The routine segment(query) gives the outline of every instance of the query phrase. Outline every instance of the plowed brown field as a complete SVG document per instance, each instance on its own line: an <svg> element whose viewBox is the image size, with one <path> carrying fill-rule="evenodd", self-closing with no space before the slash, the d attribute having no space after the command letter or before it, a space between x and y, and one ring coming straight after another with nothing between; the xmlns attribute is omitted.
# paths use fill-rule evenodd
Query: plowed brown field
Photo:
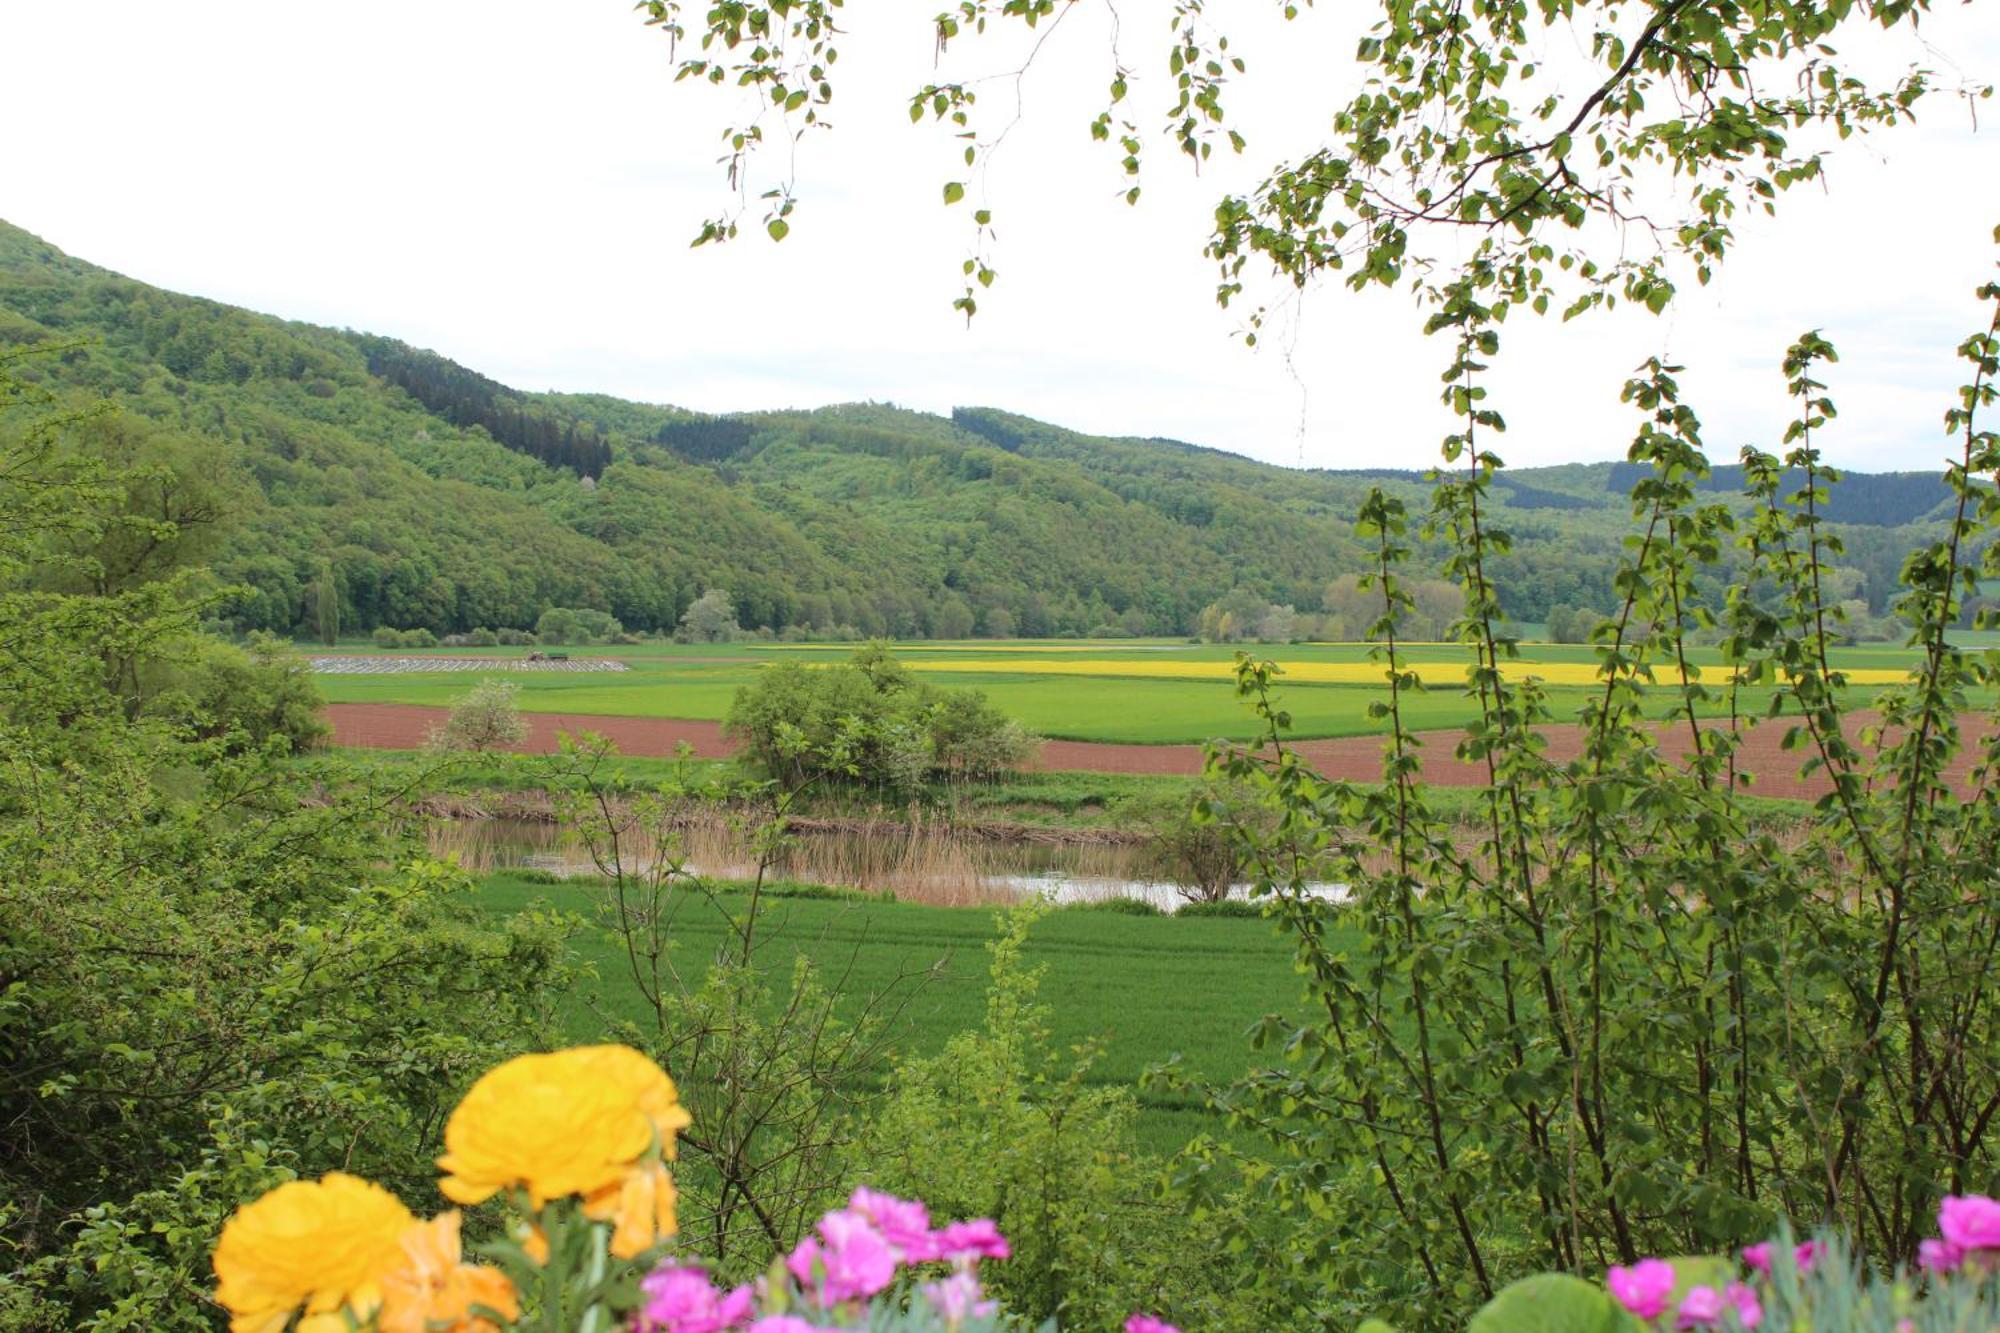
<svg viewBox="0 0 2000 1333"><path fill-rule="evenodd" d="M714 721L528 713L529 736L516 750L535 753L553 751L559 732L594 731L612 740L623 754L669 756L685 741L702 758L725 758L732 750ZM1200 746L1051 741L1044 743L1040 762L1043 769L1136 774L1192 774L1200 772L1204 755ZM348 703L327 706L335 745L410 750L421 746L428 731L443 722L448 710L414 705ZM1747 733L1739 750L1739 768L1754 775L1753 794L1774 798L1812 799L1829 789L1823 777L1799 778L1803 752L1781 748L1786 722L1768 722ZM1382 738L1369 736L1296 742L1295 749L1327 777L1366 781L1379 776ZM1460 787L1485 785L1485 768L1452 757L1460 732L1423 732L1426 779L1433 784ZM1576 726L1544 727L1548 757L1559 762L1577 755L1582 744ZM1672 757L1684 757L1691 750L1691 739L1684 725L1663 729L1663 750ZM1960 783L1969 786L1971 757L1962 753L1953 770ZM1875 718L1865 713L1851 718L1850 739ZM1984 736L1977 724L1967 730Z"/></svg>

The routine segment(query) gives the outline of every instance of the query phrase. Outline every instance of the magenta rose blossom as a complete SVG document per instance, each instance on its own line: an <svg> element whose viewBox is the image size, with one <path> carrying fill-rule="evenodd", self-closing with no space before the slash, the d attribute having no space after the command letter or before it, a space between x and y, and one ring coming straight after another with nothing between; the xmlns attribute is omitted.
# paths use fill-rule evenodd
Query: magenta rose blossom
<svg viewBox="0 0 2000 1333"><path fill-rule="evenodd" d="M1134 1314L1127 1321L1124 1327L1124 1333L1181 1333L1177 1328L1149 1315L1141 1314Z"/></svg>
<svg viewBox="0 0 2000 1333"><path fill-rule="evenodd" d="M849 1209L826 1214L819 1222L817 1238L809 1236L787 1257L787 1268L803 1287L812 1292L823 1307L870 1298L891 1285L898 1265L897 1255L884 1236L862 1215Z"/></svg>
<svg viewBox="0 0 2000 1333"><path fill-rule="evenodd" d="M1989 1197L1980 1195L1947 1196L1940 1204L1938 1219L1940 1233L1946 1242L1965 1252L2000 1248L2000 1203Z"/></svg>
<svg viewBox="0 0 2000 1333"><path fill-rule="evenodd" d="M1733 1309L1741 1328L1754 1329L1761 1325L1763 1311L1755 1292L1743 1283L1733 1282L1721 1290L1708 1286L1696 1286L1689 1291L1678 1310L1676 1329L1685 1330L1724 1327L1724 1315Z"/></svg>
<svg viewBox="0 0 2000 1333"><path fill-rule="evenodd" d="M975 1220L949 1223L931 1237L933 1257L957 1261L984 1259L1004 1260L1011 1256L1011 1247L990 1219Z"/></svg>
<svg viewBox="0 0 2000 1333"><path fill-rule="evenodd" d="M923 1285L921 1290L926 1299L941 1318L955 1328L969 1317L988 1318L998 1311L997 1302L983 1299L983 1291L976 1275L968 1270L961 1270L940 1281Z"/></svg>
<svg viewBox="0 0 2000 1333"><path fill-rule="evenodd" d="M1919 1266L1932 1274L1942 1276L1956 1271L1964 1262L1965 1254L1962 1249L1948 1241L1932 1239L1921 1242L1918 1253Z"/></svg>
<svg viewBox="0 0 2000 1333"><path fill-rule="evenodd" d="M1615 1299L1628 1311L1640 1319L1652 1319L1662 1313L1676 1281L1673 1265L1663 1260L1649 1257L1628 1268L1614 1265L1607 1274L1606 1285Z"/></svg>
<svg viewBox="0 0 2000 1333"><path fill-rule="evenodd" d="M648 1300L640 1312L639 1326L643 1333L721 1333L744 1324L750 1313L753 1296L751 1289L743 1285L724 1295L712 1283L706 1271L698 1266L660 1268L642 1280L641 1287Z"/></svg>
<svg viewBox="0 0 2000 1333"><path fill-rule="evenodd" d="M927 1208L920 1202L902 1200L891 1195L861 1187L854 1190L849 1202L849 1210L864 1217L880 1232L890 1245L901 1251L905 1262L926 1262L935 1257L930 1219Z"/></svg>
<svg viewBox="0 0 2000 1333"><path fill-rule="evenodd" d="M1768 1278L1772 1275L1772 1246L1769 1241L1744 1248L1741 1253L1744 1262L1756 1272ZM1797 1271L1802 1274L1809 1271L1823 1250L1818 1241L1807 1241L1794 1248L1794 1261Z"/></svg>

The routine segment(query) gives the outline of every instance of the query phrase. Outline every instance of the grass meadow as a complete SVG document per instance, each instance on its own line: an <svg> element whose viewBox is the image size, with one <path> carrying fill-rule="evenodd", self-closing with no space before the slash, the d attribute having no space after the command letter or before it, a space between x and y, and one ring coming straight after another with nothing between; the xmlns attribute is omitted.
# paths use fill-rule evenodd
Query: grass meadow
<svg viewBox="0 0 2000 1333"><path fill-rule="evenodd" d="M1090 1083L1134 1088L1145 1069L1178 1055L1187 1071L1222 1083L1242 1074L1248 1051L1246 1030L1265 1013L1295 1011L1299 988L1288 944L1265 919L1138 916L1103 910L1067 909L1048 913L1033 926L1027 959L1045 970L1039 997L1049 1010L1049 1048L1061 1058L1082 1042L1099 1042L1102 1054L1090 1070ZM983 1025L993 912L924 906L878 898L812 895L768 897L760 922L764 974L781 979L799 954L811 956L831 978L843 976L851 1005L909 975L937 969L917 988L898 1025L901 1054L936 1052L952 1035ZM591 971L564 1000L563 1019L576 1041L601 1039L600 1013L639 1021L644 1008L628 977L622 952L601 926L591 925L572 942ZM509 915L542 901L594 920L594 891L579 881L554 882L503 872L481 878L476 899L482 910ZM1140 1136L1151 1149L1172 1151L1198 1132L1220 1132L1223 1124L1196 1101L1141 1090ZM696 902L675 921L676 959L683 967L713 957L726 940L718 915Z"/></svg>
<svg viewBox="0 0 2000 1333"><path fill-rule="evenodd" d="M1160 744L1250 738L1256 722L1232 689L1234 647L1170 641L1097 641L914 643L896 645L896 654L911 668L937 684L976 687L1031 732L1055 739ZM842 661L852 649L845 645L722 644L716 645L647 644L571 651L620 659L631 669L621 673L511 673L523 709L530 712L716 720L724 718L737 689L770 661ZM1253 650L1283 666L1279 701L1291 714L1296 739L1371 734L1384 725L1369 709L1382 698L1380 668L1369 659L1368 645L1262 645ZM1418 729L1458 727L1476 711L1462 688L1465 653L1456 645L1412 645L1407 654L1426 689L1405 699L1406 724ZM329 701L449 705L481 677L475 672L321 675L316 679ZM1588 646L1525 644L1509 673L1543 679L1559 719L1581 706L1591 691L1596 659ZM1911 658L1901 647L1842 649L1837 662L1859 694L1901 678ZM451 656L519 657L521 649L440 650ZM1742 703L1760 712L1769 692L1751 689ZM1698 661L1719 679L1719 659L1711 652Z"/></svg>

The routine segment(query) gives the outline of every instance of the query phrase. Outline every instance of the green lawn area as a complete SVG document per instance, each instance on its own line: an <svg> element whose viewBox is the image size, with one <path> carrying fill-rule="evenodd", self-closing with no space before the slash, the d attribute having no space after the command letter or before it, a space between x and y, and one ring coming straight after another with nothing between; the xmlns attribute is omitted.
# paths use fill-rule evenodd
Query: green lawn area
<svg viewBox="0 0 2000 1333"><path fill-rule="evenodd" d="M1299 987L1288 942L1264 919L1145 917L1075 909L1052 912L1034 924L1028 953L1031 963L1047 967L1040 998L1050 1011L1051 1048L1061 1053L1090 1038L1104 1043L1091 1081L1135 1087L1143 1070L1178 1053L1188 1070L1219 1082L1234 1078L1251 1063L1245 1029L1267 1012L1295 1010ZM889 985L899 975L942 965L938 978L923 985L902 1016L899 1050L910 1055L936 1051L951 1035L982 1025L994 915L985 910L940 908L866 898L780 897L768 899L759 929L771 942L760 955L769 974L782 977L803 952L832 974L849 976L845 993L855 1000ZM583 931L573 944L596 972L568 997L562 1017L579 1042L601 1036L592 1003L612 1013L639 1018L642 1004L628 981L622 955L600 929ZM591 909L591 890L575 882L548 884L501 872L481 879L477 901L483 911L510 914L540 900L586 915ZM1197 1132L1221 1127L1200 1105L1141 1092L1140 1136L1149 1148L1169 1152ZM678 958L685 964L714 956L725 931L711 910L691 903L677 921Z"/></svg>
<svg viewBox="0 0 2000 1333"><path fill-rule="evenodd" d="M982 689L994 704L1035 734L1057 739L1151 743L1197 743L1216 738L1246 740L1256 733L1256 722L1221 672L1236 651L1227 645L1119 640L896 645L897 655L936 684ZM616 657L631 667L623 673L510 673L523 709L531 712L721 720L738 688L770 661L839 661L852 650L847 645L642 645L570 651ZM1371 734L1383 727L1367 710L1384 696L1380 685L1367 681L1335 683L1280 679L1279 703L1291 712L1294 738ZM322 674L315 678L329 701L449 705L482 677L477 671L367 675ZM1447 668L1428 689L1405 697L1405 722L1416 729L1461 727L1475 710ZM1360 667L1368 661L1366 645L1273 645L1257 649L1299 672ZM1524 660L1572 676L1596 659L1588 646L1524 645ZM1843 649L1836 665L1851 670L1896 670L1911 661L1904 648ZM1559 720L1572 715L1593 692L1585 684L1550 685L1550 703ZM1417 645L1408 652L1412 663L1462 664L1464 650L1449 645ZM445 650L445 655L517 657L521 650ZM1176 669L1209 673L1206 679L1161 678ZM1758 690L1745 704L1761 710L1764 694ZM1707 652L1697 662L1714 668L1719 659ZM1068 662L1087 668L1084 673L1057 670ZM1857 703L1870 692L1857 686Z"/></svg>

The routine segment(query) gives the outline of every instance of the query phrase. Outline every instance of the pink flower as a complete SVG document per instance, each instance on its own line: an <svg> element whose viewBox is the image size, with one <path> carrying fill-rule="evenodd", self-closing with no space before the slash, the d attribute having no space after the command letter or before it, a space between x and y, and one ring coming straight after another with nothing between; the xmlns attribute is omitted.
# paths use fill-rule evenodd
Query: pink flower
<svg viewBox="0 0 2000 1333"><path fill-rule="evenodd" d="M818 1223L818 1237L807 1236L786 1259L788 1269L804 1288L815 1293L819 1305L832 1306L871 1297L891 1285L898 1265L898 1254L867 1218L850 1209L827 1213Z"/></svg>
<svg viewBox="0 0 2000 1333"><path fill-rule="evenodd" d="M962 1269L941 1281L923 1285L922 1292L933 1308L951 1327L956 1327L969 1317L988 1318L998 1311L998 1302L981 1299L984 1293L975 1274Z"/></svg>
<svg viewBox="0 0 2000 1333"><path fill-rule="evenodd" d="M864 1217L878 1229L890 1245L901 1251L905 1262L926 1262L936 1256L928 1211L921 1202L903 1200L888 1194L861 1187L853 1190L848 1209Z"/></svg>
<svg viewBox="0 0 2000 1333"><path fill-rule="evenodd" d="M1754 1291L1744 1284L1733 1282L1720 1291L1711 1286L1697 1286L1690 1289L1679 1308L1676 1329L1722 1328L1725 1314L1733 1308L1741 1328L1752 1329L1758 1327L1762 1319L1761 1305Z"/></svg>
<svg viewBox="0 0 2000 1333"><path fill-rule="evenodd" d="M763 1317L748 1327L748 1333L840 1333L840 1330L827 1328L812 1323L798 1316L786 1314Z"/></svg>
<svg viewBox="0 0 2000 1333"><path fill-rule="evenodd" d="M648 1299L640 1313L639 1326L643 1333L716 1333L741 1326L748 1319L753 1298L751 1288L742 1285L724 1296L711 1282L706 1271L699 1267L662 1266L642 1280L641 1287Z"/></svg>
<svg viewBox="0 0 2000 1333"><path fill-rule="evenodd" d="M1629 1269L1614 1265L1607 1274L1606 1284L1612 1295L1625 1309L1642 1320L1654 1319L1665 1310L1667 1301L1676 1281L1673 1265L1663 1260L1650 1258L1639 1262Z"/></svg>
<svg viewBox="0 0 2000 1333"><path fill-rule="evenodd" d="M1755 1329L1761 1324L1763 1315L1761 1304L1755 1291L1744 1283L1732 1282L1725 1288L1724 1296L1735 1307L1738 1320L1744 1329Z"/></svg>
<svg viewBox="0 0 2000 1333"><path fill-rule="evenodd" d="M1956 1271L1964 1262L1965 1252L1958 1246L1947 1240L1933 1240L1921 1241L1918 1253L1919 1266L1932 1274L1942 1276Z"/></svg>
<svg viewBox="0 0 2000 1333"><path fill-rule="evenodd" d="M989 1218L950 1223L930 1237L933 1257L957 1261L974 1260L986 1258L1004 1260L1011 1256L1011 1247Z"/></svg>
<svg viewBox="0 0 2000 1333"><path fill-rule="evenodd" d="M1940 1233L1945 1241L1963 1251L2000 1249L2000 1202L1983 1195L1947 1196L1940 1204L1938 1219Z"/></svg>
<svg viewBox="0 0 2000 1333"><path fill-rule="evenodd" d="M1769 1241L1744 1248L1741 1253L1744 1262L1756 1272L1768 1278L1772 1275L1772 1247ZM1816 1241L1807 1241L1794 1248L1794 1262L1797 1271L1802 1274L1810 1270L1822 1251L1821 1245Z"/></svg>
<svg viewBox="0 0 2000 1333"><path fill-rule="evenodd" d="M1127 1321L1124 1327L1124 1333L1181 1333L1176 1327L1149 1315L1141 1314L1134 1314Z"/></svg>

